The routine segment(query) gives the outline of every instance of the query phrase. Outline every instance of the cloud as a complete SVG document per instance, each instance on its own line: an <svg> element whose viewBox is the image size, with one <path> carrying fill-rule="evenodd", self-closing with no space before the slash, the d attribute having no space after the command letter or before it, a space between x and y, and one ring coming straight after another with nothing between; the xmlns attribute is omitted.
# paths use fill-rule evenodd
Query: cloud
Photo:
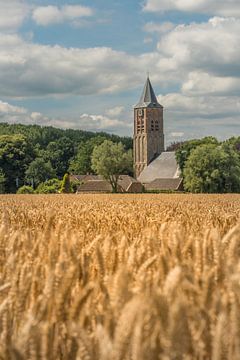
<svg viewBox="0 0 240 360"><path fill-rule="evenodd" d="M16 35L4 35L0 34L0 96L17 97L25 97L78 94L82 95L99 94L105 94L124 91L133 88L142 83L145 69L150 68L154 68L158 55L151 54L136 56L104 47L88 48L84 49L76 48L67 48L59 46L49 46L37 44L24 40Z"/></svg>
<svg viewBox="0 0 240 360"><path fill-rule="evenodd" d="M207 96L209 95L193 97L189 95L189 96L178 93L170 93L164 96L162 95L158 96L158 99L161 104L164 104L165 112L171 112L176 117L183 118L183 114L185 114L185 117L198 118L221 118L228 117L229 114L234 115L239 119L240 107L240 96Z"/></svg>
<svg viewBox="0 0 240 360"><path fill-rule="evenodd" d="M162 34L168 32L177 26L171 22L155 23L157 22L149 22L144 25L144 31L151 33L157 33Z"/></svg>
<svg viewBox="0 0 240 360"><path fill-rule="evenodd" d="M117 119L110 118L106 116L100 115L81 114L80 119L80 125L82 129L88 130L92 130L96 131L96 130L113 132L117 130L120 131L127 128L128 127L129 129L132 128L132 124L129 124L121 120Z"/></svg>
<svg viewBox="0 0 240 360"><path fill-rule="evenodd" d="M184 136L184 132L171 132L170 134L173 138L177 138L182 137Z"/></svg>
<svg viewBox="0 0 240 360"><path fill-rule="evenodd" d="M36 7L33 11L32 18L38 25L45 26L67 22L76 22L80 18L84 17L88 17L92 16L94 12L92 8L84 6L78 5L65 5L60 7L51 5L47 6Z"/></svg>
<svg viewBox="0 0 240 360"><path fill-rule="evenodd" d="M199 24L193 23L189 25L182 25L178 26L172 31L161 38L158 44L159 57L158 68L173 74L182 80L186 75L193 71L199 70L222 77L238 77L240 72L240 19L213 17L208 22Z"/></svg>
<svg viewBox="0 0 240 360"><path fill-rule="evenodd" d="M30 10L29 6L24 1L18 0L12 0L8 2L8 1L4 0L0 0L0 30L3 31L8 31L12 32L19 28L28 15Z"/></svg>
<svg viewBox="0 0 240 360"><path fill-rule="evenodd" d="M204 95L211 94L215 96L224 94L233 95L238 95L240 92L240 83L239 78L229 77L214 76L209 74L202 71L189 72L187 80L183 83L182 88L182 93L196 96L194 95Z"/></svg>
<svg viewBox="0 0 240 360"><path fill-rule="evenodd" d="M232 17L240 16L240 11L239 0L146 0L144 8L145 11L156 12L177 11L207 14L225 16L234 16Z"/></svg>
<svg viewBox="0 0 240 360"><path fill-rule="evenodd" d="M113 117L115 109L115 115L122 113L123 109L122 107L117 107L109 110L109 115L112 114L112 117L99 114L98 115L90 114L83 114L78 118L73 118L70 116L67 120L60 117L50 117L45 115L40 112L32 112L27 109L23 107L15 106L7 102L0 101L0 122L16 123L29 124L34 124L44 126L53 126L66 129L67 128L79 129L83 130L94 131L105 131L111 133L116 131L125 135L126 135L126 128L131 129L132 127L132 123L128 123L121 120L116 117Z"/></svg>
<svg viewBox="0 0 240 360"><path fill-rule="evenodd" d="M122 114L124 110L124 107L122 106L118 106L107 110L106 113L107 115L111 117L111 116L113 117L118 116Z"/></svg>
<svg viewBox="0 0 240 360"><path fill-rule="evenodd" d="M10 104L6 102L0 101L0 118L6 117L14 115L19 115L26 114L27 112L27 110L25 108L11 105Z"/></svg>

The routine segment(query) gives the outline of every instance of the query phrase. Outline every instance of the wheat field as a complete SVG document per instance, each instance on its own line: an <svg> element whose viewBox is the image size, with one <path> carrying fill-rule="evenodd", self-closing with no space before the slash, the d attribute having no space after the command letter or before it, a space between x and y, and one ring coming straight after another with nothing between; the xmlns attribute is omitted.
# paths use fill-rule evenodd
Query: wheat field
<svg viewBox="0 0 240 360"><path fill-rule="evenodd" d="M0 195L0 359L91 360L143 360L240 359L240 195L89 195Z"/></svg>

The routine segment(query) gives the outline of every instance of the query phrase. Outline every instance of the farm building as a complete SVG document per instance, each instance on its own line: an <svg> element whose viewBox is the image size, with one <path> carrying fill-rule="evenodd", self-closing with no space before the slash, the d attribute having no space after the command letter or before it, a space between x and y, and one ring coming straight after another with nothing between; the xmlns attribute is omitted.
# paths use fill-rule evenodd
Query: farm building
<svg viewBox="0 0 240 360"><path fill-rule="evenodd" d="M112 192L112 189L110 183L102 178L101 176L95 175L72 175L72 179L77 179L77 180L82 182L82 183L78 188L78 193L101 193ZM141 183L132 177L127 175L120 175L118 183L118 192L125 193L140 193L143 191L143 187Z"/></svg>

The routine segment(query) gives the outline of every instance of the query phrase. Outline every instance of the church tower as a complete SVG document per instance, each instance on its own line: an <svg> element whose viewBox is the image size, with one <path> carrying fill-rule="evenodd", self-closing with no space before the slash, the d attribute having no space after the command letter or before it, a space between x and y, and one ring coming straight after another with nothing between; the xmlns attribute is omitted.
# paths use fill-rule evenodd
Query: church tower
<svg viewBox="0 0 240 360"><path fill-rule="evenodd" d="M134 137L133 141L134 145L134 167L135 177L138 178L140 174L147 165L164 151L163 117L163 107L159 104L151 84L151 83L148 77L142 94L142 95L138 104L134 108Z"/></svg>

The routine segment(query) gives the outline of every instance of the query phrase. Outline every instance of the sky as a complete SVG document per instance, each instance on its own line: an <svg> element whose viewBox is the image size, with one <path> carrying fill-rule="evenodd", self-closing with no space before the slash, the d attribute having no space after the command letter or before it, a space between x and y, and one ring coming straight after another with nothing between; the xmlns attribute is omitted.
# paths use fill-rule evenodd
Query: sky
<svg viewBox="0 0 240 360"><path fill-rule="evenodd" d="M133 107L139 100L148 72L158 100L164 107L165 138L167 143L211 135L221 140L240 135L240 0L73 0L10 0L0 0L0 122L46 125L68 128L96 131L104 131L121 135L132 136L133 128Z"/></svg>

